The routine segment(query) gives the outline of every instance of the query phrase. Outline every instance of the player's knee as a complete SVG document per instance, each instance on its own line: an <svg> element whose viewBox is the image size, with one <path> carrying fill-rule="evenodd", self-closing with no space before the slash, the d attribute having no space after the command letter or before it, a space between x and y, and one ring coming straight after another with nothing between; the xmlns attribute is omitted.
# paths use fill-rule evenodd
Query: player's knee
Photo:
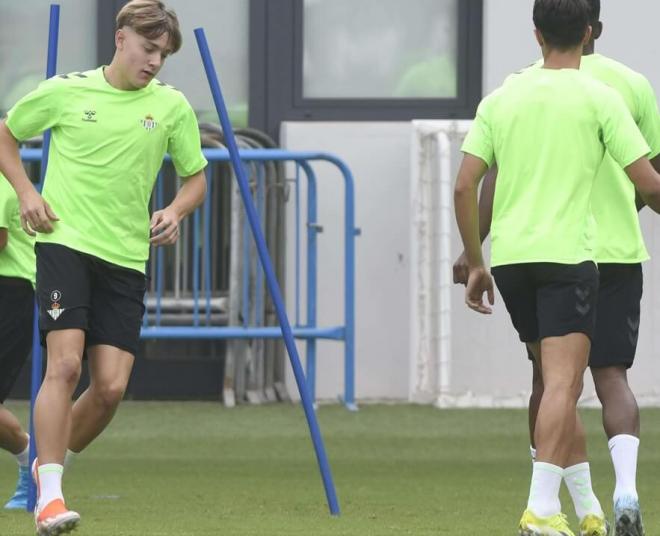
<svg viewBox="0 0 660 536"><path fill-rule="evenodd" d="M544 396L556 396L560 397L565 396L569 396L577 402L583 390L583 381L581 377L577 375L565 375L567 376L548 378L546 379L543 385Z"/></svg>
<svg viewBox="0 0 660 536"><path fill-rule="evenodd" d="M112 382L95 386L95 395L97 402L107 410L110 411L114 410L123 398L126 389L126 385L120 382Z"/></svg>
<svg viewBox="0 0 660 536"><path fill-rule="evenodd" d="M20 425L18 421L11 421L13 422L4 423L3 426L7 434L12 437L12 440L18 443L25 440L25 433Z"/></svg>
<svg viewBox="0 0 660 536"><path fill-rule="evenodd" d="M57 356L48 355L48 363L46 375L46 380L61 382L70 385L76 386L80 378L81 372L81 358L74 353L63 353Z"/></svg>

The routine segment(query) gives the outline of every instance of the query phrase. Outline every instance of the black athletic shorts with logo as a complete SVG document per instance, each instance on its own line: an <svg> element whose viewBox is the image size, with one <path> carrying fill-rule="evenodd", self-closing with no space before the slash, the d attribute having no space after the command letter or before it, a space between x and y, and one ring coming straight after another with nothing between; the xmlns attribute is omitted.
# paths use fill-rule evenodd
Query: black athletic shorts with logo
<svg viewBox="0 0 660 536"><path fill-rule="evenodd" d="M5 401L18 377L32 347L34 312L34 291L31 283L27 279L0 276L0 404Z"/></svg>
<svg viewBox="0 0 660 536"><path fill-rule="evenodd" d="M547 337L562 336L572 333L583 333L593 340L595 325L599 278L597 266L592 262L584 262L576 265L552 263L528 263L498 266L492 268L492 274L521 341L526 342L535 342Z"/></svg>
<svg viewBox="0 0 660 536"><path fill-rule="evenodd" d="M612 366L624 366L628 368L632 367L636 351L640 320L640 305L643 289L643 276L641 264L623 264L603 263L598 265L600 276L600 283L598 297L596 329L590 356L589 367L600 368Z"/></svg>
<svg viewBox="0 0 660 536"><path fill-rule="evenodd" d="M36 243L37 273L37 295L39 306L39 322L42 344L45 345L46 335L51 331L66 329L83 329L86 333L85 347L102 344L116 347L136 355L138 347L141 323L145 308L143 301L146 285L144 274L105 261L96 257L56 244Z"/></svg>

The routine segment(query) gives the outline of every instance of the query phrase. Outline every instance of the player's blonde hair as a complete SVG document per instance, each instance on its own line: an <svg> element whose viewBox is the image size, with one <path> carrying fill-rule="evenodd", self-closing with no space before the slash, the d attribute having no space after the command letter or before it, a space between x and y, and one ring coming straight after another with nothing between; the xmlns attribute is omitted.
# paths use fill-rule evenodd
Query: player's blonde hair
<svg viewBox="0 0 660 536"><path fill-rule="evenodd" d="M181 48L182 38L177 16L173 10L166 8L165 4L159 0L130 0L119 12L116 19L116 28L129 27L140 35L148 39L155 39L167 32L169 39L168 43L171 53L175 53Z"/></svg>

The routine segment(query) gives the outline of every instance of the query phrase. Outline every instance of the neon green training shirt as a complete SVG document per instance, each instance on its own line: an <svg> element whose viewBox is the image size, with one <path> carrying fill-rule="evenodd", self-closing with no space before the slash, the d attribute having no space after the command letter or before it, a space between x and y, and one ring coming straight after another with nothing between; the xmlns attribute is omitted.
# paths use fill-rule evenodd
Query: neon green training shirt
<svg viewBox="0 0 660 536"><path fill-rule="evenodd" d="M623 170L607 152L595 181L592 199L592 210L597 223L598 234L596 261L600 263L639 263L649 258L644 242L635 201L635 188ZM660 153L660 116L653 88L645 77L622 64L599 54L583 55L580 69L616 90L623 98L634 120L651 150L648 158L653 158Z"/></svg>
<svg viewBox="0 0 660 536"><path fill-rule="evenodd" d="M624 168L649 153L649 149L621 97L610 87L575 69L528 69L508 81L481 102L474 122L461 150L480 158L490 167L497 160L498 174L491 228L491 266L535 262L574 264L595 259L596 230L591 208L591 194L596 175L607 149L620 167Z"/></svg>
<svg viewBox="0 0 660 536"><path fill-rule="evenodd" d="M36 274L36 263L34 249L34 238L27 234L21 227L19 201L13 188L6 178L0 174L0 228L7 229L8 237L6 247L0 250L0 276L28 279L34 287Z"/></svg>
<svg viewBox="0 0 660 536"><path fill-rule="evenodd" d="M192 109L181 92L154 79L143 89L132 91L117 90L107 82L101 67L95 70L50 78L19 101L9 112L6 124L16 139L25 140L51 127L52 134L47 173L42 195L59 218L52 233L38 233L37 242L60 244L117 265L144 273L149 251L149 219L148 202L165 153L169 151L179 177L190 177L208 164L202 153L197 121Z"/></svg>

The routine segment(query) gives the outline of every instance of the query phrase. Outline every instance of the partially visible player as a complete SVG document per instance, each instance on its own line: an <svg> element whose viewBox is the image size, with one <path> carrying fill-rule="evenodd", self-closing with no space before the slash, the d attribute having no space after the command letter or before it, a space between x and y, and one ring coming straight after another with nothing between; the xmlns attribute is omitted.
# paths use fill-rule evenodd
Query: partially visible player
<svg viewBox="0 0 660 536"><path fill-rule="evenodd" d="M595 226L590 208L592 187L606 148L655 210L660 209L660 176L653 170L646 156L650 151L618 93L579 71L582 49L590 40L589 8L584 0L536 0L534 7L535 34L545 56L542 68L530 69L512 79L481 102L474 123L463 145L464 158L458 176L455 195L457 220L465 248L469 271L466 292L466 304L480 313L491 313L490 307L482 302L484 291L493 304L492 279L484 265L480 246L477 186L489 167L496 161L499 173L493 208L492 257L493 274L521 340L529 345L541 366L544 384L535 430L537 451L528 503L519 526L520 536L573 535L560 509L559 490L565 469L586 458L586 447L575 415L594 330L598 272L594 262ZM592 492L590 513L581 520L581 536L606 536L608 528L598 501Z"/></svg>
<svg viewBox="0 0 660 536"><path fill-rule="evenodd" d="M27 505L29 477L29 437L16 417L4 406L4 402L9 394L31 350L33 327L35 270L34 239L24 232L21 225L18 199L10 184L0 174L0 447L14 455L18 464L19 474L15 493L5 505L5 509L25 509Z"/></svg>
<svg viewBox="0 0 660 536"><path fill-rule="evenodd" d="M607 155L600 169L593 191L593 208L600 237L596 254L600 275L596 331L589 362L597 394L602 405L604 428L607 436L617 483L613 495L616 535L642 536L644 532L636 485L636 472L639 441L639 409L627 380L627 369L633 365L638 335L642 281L641 262L648 259L638 219L635 190L622 169ZM595 41L602 33L603 24L600 20L600 0L588 0L593 36L584 48L580 70L606 83L620 93L651 150L649 157L655 169L660 171L660 116L654 91L644 76L609 58L595 53ZM583 463L568 469L565 479L580 519L585 513L583 494L585 485L591 481L588 464ZM485 178L480 199L480 234L482 241L489 233L496 174L496 169ZM538 407L543 391L543 380L538 366L532 357L533 375L529 417L532 451L534 455L534 431ZM466 283L466 264L463 254L454 265L454 278L456 283Z"/></svg>
<svg viewBox="0 0 660 536"><path fill-rule="evenodd" d="M0 123L0 168L14 188L20 201L23 229L36 236L37 290L41 336L47 347L47 370L35 404L35 438L37 447L39 499L34 517L40 536L60 535L75 529L81 516L66 507L62 489L63 465L67 446L77 453L91 443L111 421L126 389L138 348L145 288L145 265L150 247L174 244L179 236L179 223L203 201L206 192L205 159L201 151L199 130L194 111L182 93L155 78L167 57L180 49L182 40L177 16L159 0L131 0L118 12L114 55L111 65L52 78L24 97L9 111L7 120ZM42 196L35 191L21 164L17 143L50 128L52 133L49 163ZM171 204L149 216L149 199L165 153L169 153L183 184ZM72 405L71 399L80 378L83 353L89 357L90 386Z"/></svg>

